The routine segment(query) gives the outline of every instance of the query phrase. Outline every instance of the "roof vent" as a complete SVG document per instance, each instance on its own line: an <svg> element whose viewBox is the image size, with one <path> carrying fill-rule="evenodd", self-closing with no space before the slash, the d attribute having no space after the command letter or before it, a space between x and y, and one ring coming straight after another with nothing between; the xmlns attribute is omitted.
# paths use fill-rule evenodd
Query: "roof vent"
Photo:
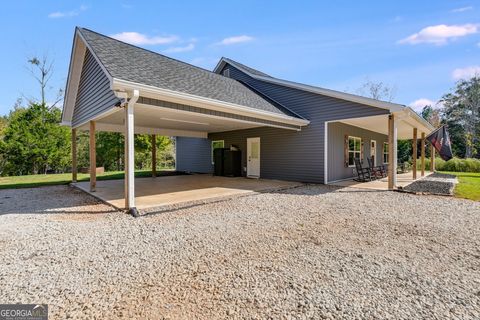
<svg viewBox="0 0 480 320"><path fill-rule="evenodd" d="M226 68L228 69L224 69L223 72L223 76L231 78L230 77L230 69Z"/></svg>

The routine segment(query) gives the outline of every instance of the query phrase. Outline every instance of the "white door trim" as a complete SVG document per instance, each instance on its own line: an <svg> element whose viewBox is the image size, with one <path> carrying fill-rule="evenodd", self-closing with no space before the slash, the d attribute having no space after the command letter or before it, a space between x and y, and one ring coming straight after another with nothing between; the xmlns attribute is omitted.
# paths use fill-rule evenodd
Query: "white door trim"
<svg viewBox="0 0 480 320"><path fill-rule="evenodd" d="M370 142L370 158L372 155L372 145L374 142L375 147L374 148L374 166L377 166L377 141L372 139Z"/></svg>
<svg viewBox="0 0 480 320"><path fill-rule="evenodd" d="M247 138L247 177L252 178L260 178L260 174L261 154L261 142L260 137L249 137L251 138ZM258 168L255 173L255 171L254 171L256 168L253 167L251 159L251 146L250 142L254 142L255 140L258 141L259 150L258 151L258 155L257 166Z"/></svg>

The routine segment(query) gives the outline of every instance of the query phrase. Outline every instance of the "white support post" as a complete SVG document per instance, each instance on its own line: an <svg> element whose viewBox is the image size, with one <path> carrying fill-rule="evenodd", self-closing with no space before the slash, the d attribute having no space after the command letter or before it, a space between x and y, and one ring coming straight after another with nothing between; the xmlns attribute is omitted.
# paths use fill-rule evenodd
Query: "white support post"
<svg viewBox="0 0 480 320"><path fill-rule="evenodd" d="M133 91L133 96L127 104L125 108L125 206L129 213L134 216L138 216L138 212L135 206L135 187L134 174L135 170L134 163L134 107L139 95L138 89Z"/></svg>
<svg viewBox="0 0 480 320"><path fill-rule="evenodd" d="M393 184L396 189L397 186L397 177L398 157L398 128L397 123L398 123L396 118L395 116L393 123L393 130L394 134L393 139Z"/></svg>

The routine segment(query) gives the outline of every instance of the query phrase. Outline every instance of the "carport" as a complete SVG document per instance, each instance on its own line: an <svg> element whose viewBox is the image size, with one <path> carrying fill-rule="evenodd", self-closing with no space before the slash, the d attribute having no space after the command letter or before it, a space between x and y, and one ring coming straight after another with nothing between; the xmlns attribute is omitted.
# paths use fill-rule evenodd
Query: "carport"
<svg viewBox="0 0 480 320"><path fill-rule="evenodd" d="M124 199L124 207L136 216L136 185L134 175L134 134L150 134L154 140L157 135L181 137L207 138L209 133L219 132L266 126L298 131L303 126L308 125L309 121L290 113L274 102L254 92L247 86L226 76L215 74L206 70L121 42L86 29L77 28L75 33L64 107L62 118L63 124L72 127L72 180L76 183L77 173L77 149L76 142L77 130L90 130L90 181L88 189L90 193L97 193L95 131L122 132L125 136L125 179L123 183L123 197L116 195L115 199ZM142 180L142 189L149 193L162 187L161 181L167 182L167 178L157 178L159 181L151 180L151 189ZM111 191L103 190L105 198L112 197L112 191L120 192L118 182L99 182ZM266 183L250 181L247 190L257 190L253 183ZM152 153L153 164L155 167L155 147ZM220 180L209 180L213 183L221 183Z"/></svg>

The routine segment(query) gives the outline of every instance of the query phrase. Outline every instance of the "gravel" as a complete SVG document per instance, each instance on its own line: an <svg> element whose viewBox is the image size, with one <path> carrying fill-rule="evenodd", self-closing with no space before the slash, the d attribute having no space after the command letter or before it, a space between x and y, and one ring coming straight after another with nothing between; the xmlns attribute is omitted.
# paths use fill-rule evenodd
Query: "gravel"
<svg viewBox="0 0 480 320"><path fill-rule="evenodd" d="M453 195L453 191L455 186L458 182L456 176L454 175L438 173L434 173L424 178L419 180L418 180L405 187L403 190L410 192L417 193L425 194L444 195Z"/></svg>
<svg viewBox="0 0 480 320"><path fill-rule="evenodd" d="M480 203L453 198L320 186L309 186L246 197L137 218L117 212L74 189L62 187L0 191L0 243L1 247L0 282L0 302L5 303L48 303L52 319L163 319L219 319L226 318L337 319L480 319Z"/></svg>

